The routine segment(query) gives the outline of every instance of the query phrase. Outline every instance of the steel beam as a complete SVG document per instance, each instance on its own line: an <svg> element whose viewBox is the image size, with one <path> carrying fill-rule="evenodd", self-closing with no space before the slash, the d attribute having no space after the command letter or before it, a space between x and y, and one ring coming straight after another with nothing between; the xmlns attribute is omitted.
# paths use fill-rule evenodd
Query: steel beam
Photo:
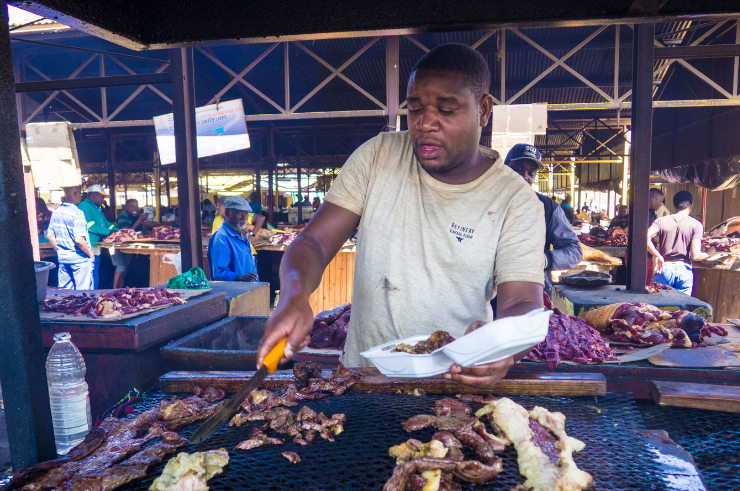
<svg viewBox="0 0 740 491"><path fill-rule="evenodd" d="M388 126L394 128L396 132L401 130L398 123L399 89L400 80L399 75L399 36L386 37L386 104L388 112Z"/></svg>
<svg viewBox="0 0 740 491"><path fill-rule="evenodd" d="M172 92L178 195L179 217L181 236L181 251L182 271L186 271L193 267L203 267L200 203L198 180L198 161L196 132L194 70L192 48L180 48L170 50L172 77Z"/></svg>
<svg viewBox="0 0 740 491"><path fill-rule="evenodd" d="M125 75L115 76L82 78L27 82L20 82L15 84L15 91L20 93L27 92L33 92L95 88L127 86L134 86L152 84L161 84L170 83L172 77L167 73L153 73L151 74Z"/></svg>
<svg viewBox="0 0 740 491"><path fill-rule="evenodd" d="M647 233L649 214L649 183L651 168L653 70L653 43L655 32L654 24L642 24L635 26L634 37L633 72L632 151L630 162L631 187L629 195L629 208L630 206L627 259L627 289L636 293L644 293L647 273Z"/></svg>
<svg viewBox="0 0 740 491"><path fill-rule="evenodd" d="M0 227L4 231L0 236L0 269L3 273L0 277L0 319L3 327L0 331L0 374L11 457L14 469L55 457L55 449L49 398L45 373L38 305L29 224L24 217L27 213L23 168L20 150L20 137L16 109L12 55L7 19L4 14L0 22L0 142L0 200L4 204L0 209Z"/></svg>
<svg viewBox="0 0 740 491"><path fill-rule="evenodd" d="M740 56L740 45L734 44L728 45L713 45L691 46L658 47L654 48L654 59L658 60L669 59L685 59L708 58L716 58Z"/></svg>

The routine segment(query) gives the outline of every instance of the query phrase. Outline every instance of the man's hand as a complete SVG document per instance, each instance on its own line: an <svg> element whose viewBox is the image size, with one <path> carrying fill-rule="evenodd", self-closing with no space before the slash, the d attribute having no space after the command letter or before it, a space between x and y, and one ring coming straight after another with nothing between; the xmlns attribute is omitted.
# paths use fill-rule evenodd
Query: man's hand
<svg viewBox="0 0 740 491"><path fill-rule="evenodd" d="M665 261L662 255L659 255L654 258L654 272L657 273L661 273L664 271L664 267Z"/></svg>
<svg viewBox="0 0 740 491"><path fill-rule="evenodd" d="M93 255L88 257L88 262L94 263L95 259L95 256Z"/></svg>
<svg viewBox="0 0 740 491"><path fill-rule="evenodd" d="M288 339L283 357L279 364L285 363L290 360L296 352L308 345L310 341L310 334L313 326L314 316L307 298L294 297L290 299L282 298L278 306L265 325L265 334L259 344L257 356L257 366L261 367L264 359L268 352L279 341L287 335Z"/></svg>
<svg viewBox="0 0 740 491"><path fill-rule="evenodd" d="M496 362L465 368L453 363L449 373L443 374L443 378L453 380L466 385L475 386L487 386L492 385L500 381L514 364L514 358L512 356ZM476 321L467 328L465 335L485 325L485 322L480 321Z"/></svg>
<svg viewBox="0 0 740 491"><path fill-rule="evenodd" d="M248 273L245 275L241 275L237 276L236 281L249 282L250 282L254 281L258 279L258 275L254 273Z"/></svg>

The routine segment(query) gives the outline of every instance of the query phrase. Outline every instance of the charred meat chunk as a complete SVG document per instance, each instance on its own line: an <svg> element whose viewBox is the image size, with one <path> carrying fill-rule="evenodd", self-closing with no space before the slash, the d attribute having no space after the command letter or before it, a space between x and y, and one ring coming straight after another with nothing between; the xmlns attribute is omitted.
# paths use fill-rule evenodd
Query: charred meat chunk
<svg viewBox="0 0 740 491"><path fill-rule="evenodd" d="M403 343L398 344L391 352L405 352L411 354L429 354L442 347L456 340L446 331L439 330L432 333L432 334L427 340L418 342L413 346L407 345Z"/></svg>

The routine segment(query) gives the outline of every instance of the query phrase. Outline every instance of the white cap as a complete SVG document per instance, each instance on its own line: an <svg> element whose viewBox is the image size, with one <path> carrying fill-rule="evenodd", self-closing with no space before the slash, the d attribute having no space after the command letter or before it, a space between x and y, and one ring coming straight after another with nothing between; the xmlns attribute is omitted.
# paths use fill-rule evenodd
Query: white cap
<svg viewBox="0 0 740 491"><path fill-rule="evenodd" d="M104 190L102 186L98 184L94 184L94 185L89 186L87 190L88 193L95 193L93 192L99 193L106 197L110 196L104 191Z"/></svg>

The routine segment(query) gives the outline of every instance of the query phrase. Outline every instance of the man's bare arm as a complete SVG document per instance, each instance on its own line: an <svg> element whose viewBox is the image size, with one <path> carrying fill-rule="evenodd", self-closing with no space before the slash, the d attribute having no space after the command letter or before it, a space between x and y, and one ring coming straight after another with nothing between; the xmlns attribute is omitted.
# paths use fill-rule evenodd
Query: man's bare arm
<svg viewBox="0 0 740 491"><path fill-rule="evenodd" d="M653 225L648 228L648 241L647 245L648 251L652 256L657 258L660 254L654 244L652 239L659 233L659 229Z"/></svg>
<svg viewBox="0 0 740 491"><path fill-rule="evenodd" d="M280 302L265 326L265 334L260 342L257 366L261 367L264 357L281 338L288 336L288 341L282 362L289 360L293 354L306 345L312 328L314 316L308 301L310 294L319 286L325 268L358 226L360 216L329 202L325 202L317 211L306 227L287 249L281 262L280 271Z"/></svg>
<svg viewBox="0 0 740 491"><path fill-rule="evenodd" d="M690 246L690 254L693 261L703 261L714 255L716 251L714 247L709 248L706 253L701 251L701 239L692 239Z"/></svg>

